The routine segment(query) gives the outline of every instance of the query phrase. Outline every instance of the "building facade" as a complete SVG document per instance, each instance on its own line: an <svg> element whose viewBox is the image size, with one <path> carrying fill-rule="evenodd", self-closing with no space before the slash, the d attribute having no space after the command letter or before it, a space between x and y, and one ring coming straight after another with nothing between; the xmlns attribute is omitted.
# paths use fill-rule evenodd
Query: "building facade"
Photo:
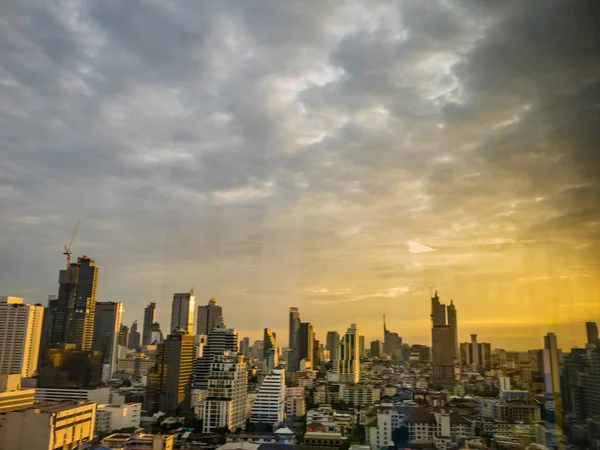
<svg viewBox="0 0 600 450"><path fill-rule="evenodd" d="M285 396L286 392L285 381L285 373L283 370L275 369L264 378L264 379L257 393L256 398L252 406L250 416L250 422L269 424L275 426L284 420L285 416Z"/></svg>
<svg viewBox="0 0 600 450"><path fill-rule="evenodd" d="M128 403L119 405L103 404L98 404L96 410L95 429L95 433L109 433L115 430L120 430L126 428L139 428L142 408L141 403Z"/></svg>
<svg viewBox="0 0 600 450"><path fill-rule="evenodd" d="M173 296L171 316L171 321L170 332L177 330L183 330L190 334L193 334L194 317L195 307L195 296L192 289L189 293L175 293Z"/></svg>
<svg viewBox="0 0 600 450"><path fill-rule="evenodd" d="M340 377L340 381L349 384L355 384L359 382L360 378L359 338L358 331L356 324L351 324L341 341L340 348L340 358L336 366Z"/></svg>
<svg viewBox="0 0 600 450"><path fill-rule="evenodd" d="M197 317L197 328L196 333L199 334L208 335L223 319L222 307L218 303L217 299L211 298L206 305L202 305L198 306Z"/></svg>
<svg viewBox="0 0 600 450"><path fill-rule="evenodd" d="M149 345L153 343L152 336L152 326L156 320L156 303L149 303L147 307L144 310L144 315L142 337L142 345Z"/></svg>
<svg viewBox="0 0 600 450"><path fill-rule="evenodd" d="M93 349L103 351L103 381L112 377L117 370L118 340L122 314L123 312L123 305L119 302L97 302L95 311L93 339Z"/></svg>

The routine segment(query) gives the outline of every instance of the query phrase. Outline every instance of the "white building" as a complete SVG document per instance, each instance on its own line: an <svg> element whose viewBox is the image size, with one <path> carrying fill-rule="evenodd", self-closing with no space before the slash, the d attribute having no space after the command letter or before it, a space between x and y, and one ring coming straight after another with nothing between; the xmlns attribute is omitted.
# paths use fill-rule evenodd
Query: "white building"
<svg viewBox="0 0 600 450"><path fill-rule="evenodd" d="M255 400L251 409L250 422L255 423L260 423L271 424L274 426L283 421L285 414L285 372L281 369L274 369L270 374L266 375L259 389Z"/></svg>
<svg viewBox="0 0 600 450"><path fill-rule="evenodd" d="M301 387L290 387L286 389L285 397L286 395L286 417L303 417L306 413L305 388Z"/></svg>
<svg viewBox="0 0 600 450"><path fill-rule="evenodd" d="M225 428L234 431L238 428L243 428L245 424L245 411L247 396L247 374L245 357L228 351L221 355L214 355L208 379L208 393L204 404L203 433L210 433L216 428Z"/></svg>
<svg viewBox="0 0 600 450"><path fill-rule="evenodd" d="M137 429L140 425L140 420L142 407L141 403L129 403L121 405L97 404L96 414L95 433L108 433L116 430L120 430L126 428L133 428Z"/></svg>
<svg viewBox="0 0 600 450"><path fill-rule="evenodd" d="M372 405L380 400L380 390L368 385L348 385L340 384L339 392L340 400L346 403L348 403L356 407Z"/></svg>
<svg viewBox="0 0 600 450"><path fill-rule="evenodd" d="M0 450L40 450L69 449L82 448L93 439L96 404L87 402L48 402L36 404L29 408L8 412L3 416L3 425L0 431Z"/></svg>
<svg viewBox="0 0 600 450"><path fill-rule="evenodd" d="M359 382L360 378L360 366L359 343L359 339L358 330L355 324L351 324L341 341L340 348L340 358L334 365L334 371L339 374L340 381L349 384L355 384Z"/></svg>
<svg viewBox="0 0 600 450"><path fill-rule="evenodd" d="M23 304L23 298L5 296L0 298L0 373L7 374L20 374L23 378L32 377L37 368L44 310L42 306Z"/></svg>
<svg viewBox="0 0 600 450"><path fill-rule="evenodd" d="M384 403L377 411L377 417L367 427L367 442L372 450L376 450L384 446L393 445L392 431L404 427L407 433L407 437L410 443L435 445L439 449L445 449L447 444L455 442L458 436L467 436L471 434L471 422L456 413L444 412L430 412L427 408L419 407L393 407L391 403Z"/></svg>
<svg viewBox="0 0 600 450"><path fill-rule="evenodd" d="M111 404L118 403L112 399L117 397L116 392L114 392L108 387L90 390L78 389L48 388L36 388L35 393L35 400L38 402L61 401L83 401L87 400L99 404Z"/></svg>

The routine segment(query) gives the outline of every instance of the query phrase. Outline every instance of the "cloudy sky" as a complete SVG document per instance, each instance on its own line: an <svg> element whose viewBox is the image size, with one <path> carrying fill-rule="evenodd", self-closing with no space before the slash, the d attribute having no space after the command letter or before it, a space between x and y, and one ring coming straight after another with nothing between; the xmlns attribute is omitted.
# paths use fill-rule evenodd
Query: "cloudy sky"
<svg viewBox="0 0 600 450"><path fill-rule="evenodd" d="M388 326L410 342L429 343L429 288L458 305L461 341L473 332L495 346L515 349L540 347L546 331L557 332L561 346L583 345L585 320L600 320L600 33L600 3L594 0L404 0L236 1L9 0L0 3L0 295L18 295L35 303L57 292L57 274L64 264L62 250L77 220L82 220L73 253L92 256L101 268L98 301L123 301L127 323L140 318L147 302L158 302L160 323L169 323L171 293L194 287L200 303L216 296L224 308L226 324L256 339L264 327L274 328L285 345L288 307L299 306L303 320L312 322L322 340L327 329L345 330L353 321L368 339L381 338L382 315L387 314Z"/></svg>

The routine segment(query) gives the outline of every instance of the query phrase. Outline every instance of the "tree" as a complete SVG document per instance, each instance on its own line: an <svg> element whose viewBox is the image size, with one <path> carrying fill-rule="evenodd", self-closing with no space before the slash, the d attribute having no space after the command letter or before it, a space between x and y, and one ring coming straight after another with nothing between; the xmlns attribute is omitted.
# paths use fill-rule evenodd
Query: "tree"
<svg viewBox="0 0 600 450"><path fill-rule="evenodd" d="M410 435L409 430L407 426L402 426L398 428L393 430L392 431L392 440L394 443L395 448L404 447L408 443Z"/></svg>

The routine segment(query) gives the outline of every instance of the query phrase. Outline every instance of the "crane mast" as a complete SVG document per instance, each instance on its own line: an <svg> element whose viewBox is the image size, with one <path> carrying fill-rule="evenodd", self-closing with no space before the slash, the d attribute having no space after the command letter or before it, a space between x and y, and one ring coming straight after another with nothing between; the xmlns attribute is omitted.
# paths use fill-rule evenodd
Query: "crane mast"
<svg viewBox="0 0 600 450"><path fill-rule="evenodd" d="M66 257L66 268L68 269L70 265L72 252L71 253L71 248L72 246L79 227L80 221L77 221L70 240L68 244L64 246L64 250L63 255L67 256Z"/></svg>

